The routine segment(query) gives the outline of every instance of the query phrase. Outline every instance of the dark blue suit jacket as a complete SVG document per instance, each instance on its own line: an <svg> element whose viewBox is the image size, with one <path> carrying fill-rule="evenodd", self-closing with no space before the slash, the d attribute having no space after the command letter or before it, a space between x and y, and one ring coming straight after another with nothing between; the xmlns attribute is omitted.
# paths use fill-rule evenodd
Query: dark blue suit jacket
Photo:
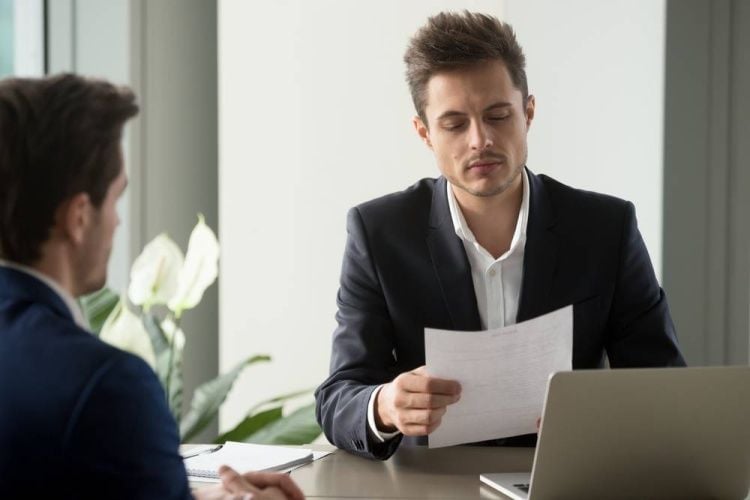
<svg viewBox="0 0 750 500"><path fill-rule="evenodd" d="M316 391L317 417L329 441L339 447L368 457L387 458L397 449L400 437L380 445L368 439L366 414L369 397L375 387L425 363L424 327L477 332L481 327L470 268L461 240L456 236L447 201L445 178L421 180L409 189L359 205L348 212L348 235L338 296L337 328L334 332L330 376ZM530 199L518 323L574 303L573 368L602 368L605 353L612 367L636 367L684 365L664 294L657 281L645 245L637 228L633 204L619 199L571 188L543 175L537 176L529 171ZM491 444L534 445L535 435L495 441ZM403 438L410 443L425 444L424 438Z"/></svg>
<svg viewBox="0 0 750 500"><path fill-rule="evenodd" d="M139 358L108 345L75 324L68 309L59 296L44 283L29 275L0 266L0 498L182 499L191 497L183 464L178 452L179 434L166 403L164 393L152 369Z"/></svg>

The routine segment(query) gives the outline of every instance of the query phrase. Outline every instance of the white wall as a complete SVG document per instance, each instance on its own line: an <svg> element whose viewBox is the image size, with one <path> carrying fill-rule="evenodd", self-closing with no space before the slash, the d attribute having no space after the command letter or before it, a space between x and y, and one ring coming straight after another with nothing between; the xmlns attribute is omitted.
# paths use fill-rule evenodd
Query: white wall
<svg viewBox="0 0 750 500"><path fill-rule="evenodd" d="M387 0L367 3L342 0L282 1L257 4L235 0L221 0L219 7L220 238L222 243L220 290L220 364L223 371L251 353L269 352L275 359L269 366L251 368L241 380L222 413L222 427L233 425L253 401L290 390L318 385L327 374L331 334L334 328L335 298L345 238L345 210L359 202L406 187L421 177L437 175L432 156L416 138L410 123L413 110L404 79L403 54L409 37L430 15L444 9L470 8L508 17L514 23L528 55L530 85L538 100L538 117L531 134L529 167L575 185L622 195L636 202L642 230L657 265L660 257L661 203L661 166L663 2L601 3L593 1L554 2L488 1L479 2Z"/></svg>
<svg viewBox="0 0 750 500"><path fill-rule="evenodd" d="M608 193L630 200L635 204L640 227L659 278L661 275L662 229L664 69L666 8L665 0L567 0L505 0L505 17L514 27L527 56L527 74L531 93L537 95L536 117L529 138L529 166L534 172L544 173L577 187Z"/></svg>

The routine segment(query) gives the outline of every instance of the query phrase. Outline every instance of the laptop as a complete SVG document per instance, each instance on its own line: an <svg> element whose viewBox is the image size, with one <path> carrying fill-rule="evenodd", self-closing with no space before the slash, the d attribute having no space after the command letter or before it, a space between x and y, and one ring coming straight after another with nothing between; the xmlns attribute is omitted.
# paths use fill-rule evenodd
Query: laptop
<svg viewBox="0 0 750 500"><path fill-rule="evenodd" d="M750 485L750 367L722 367L592 370L555 373L550 377L536 452L531 473L488 473L480 475L481 481L514 499L588 498L627 499L683 498L688 499L746 499Z"/></svg>

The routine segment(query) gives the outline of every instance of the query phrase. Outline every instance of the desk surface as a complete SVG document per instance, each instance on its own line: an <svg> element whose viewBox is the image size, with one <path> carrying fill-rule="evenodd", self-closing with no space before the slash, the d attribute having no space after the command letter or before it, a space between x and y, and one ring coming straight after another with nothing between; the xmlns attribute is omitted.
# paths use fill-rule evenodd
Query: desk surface
<svg viewBox="0 0 750 500"><path fill-rule="evenodd" d="M375 500L405 498L452 499L501 499L506 497L481 483L478 475L483 472L518 472L531 470L534 448L474 447L460 446L436 449L401 447L390 460L384 462L366 459L338 450L324 458L295 470L291 474L308 498L370 499ZM319 445L310 447L322 451L336 450L329 446Z"/></svg>

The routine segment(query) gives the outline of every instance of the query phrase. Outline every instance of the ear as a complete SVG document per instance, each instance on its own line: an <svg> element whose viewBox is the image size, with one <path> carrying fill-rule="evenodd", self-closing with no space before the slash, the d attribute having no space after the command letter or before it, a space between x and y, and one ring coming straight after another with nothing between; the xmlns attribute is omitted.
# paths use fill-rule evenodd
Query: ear
<svg viewBox="0 0 750 500"><path fill-rule="evenodd" d="M525 113L526 117L526 123L527 129L530 127L535 115L535 98L533 95L529 95L527 98Z"/></svg>
<svg viewBox="0 0 750 500"><path fill-rule="evenodd" d="M414 116L412 120L413 125L417 133L424 143L432 150L432 147L429 130L426 124L422 120L419 116Z"/></svg>
<svg viewBox="0 0 750 500"><path fill-rule="evenodd" d="M76 245L82 244L88 227L92 220L92 212L93 206L87 193L79 193L71 198L59 207L57 220L60 233L68 240L72 242Z"/></svg>

